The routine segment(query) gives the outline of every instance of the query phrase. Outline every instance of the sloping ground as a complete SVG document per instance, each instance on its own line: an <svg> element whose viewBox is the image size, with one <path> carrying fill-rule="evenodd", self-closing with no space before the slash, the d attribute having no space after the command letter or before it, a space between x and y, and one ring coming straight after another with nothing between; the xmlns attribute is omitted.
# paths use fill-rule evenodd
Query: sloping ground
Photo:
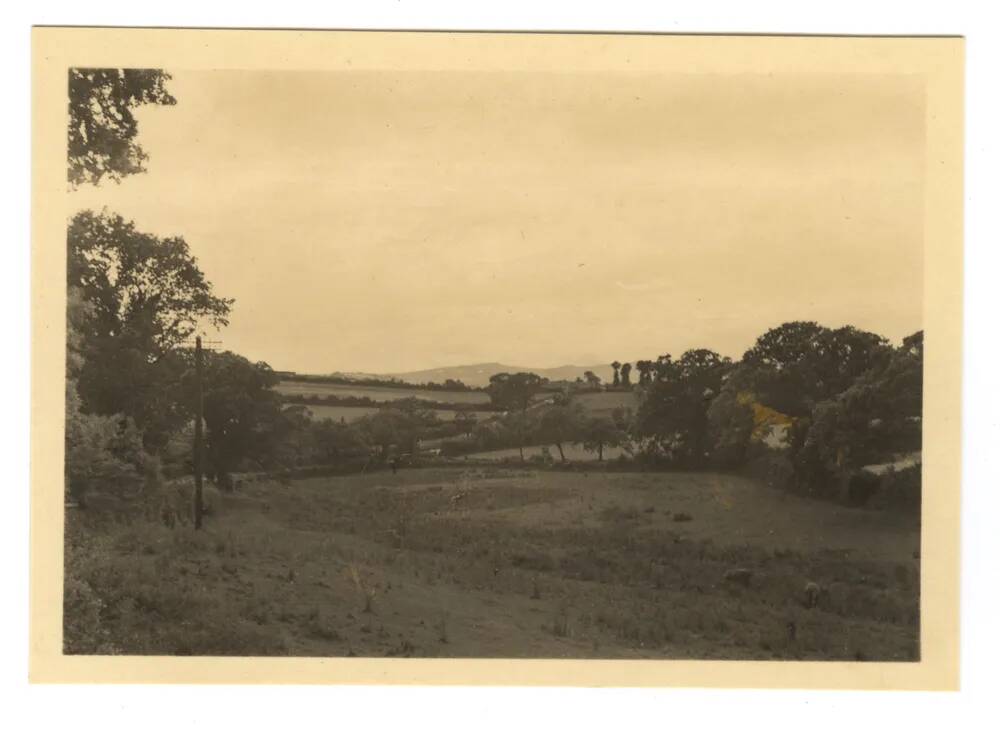
<svg viewBox="0 0 1000 733"><path fill-rule="evenodd" d="M634 411L638 409L638 395L634 392L619 392L613 391L581 394L575 397L574 402L580 404L587 412L610 415L617 408Z"/></svg>
<svg viewBox="0 0 1000 733"><path fill-rule="evenodd" d="M354 385L290 380L283 380L274 388L278 393L289 396L316 395L321 396L366 397L376 402L389 402L411 398L416 398L431 401L452 403L485 404L489 403L489 397L485 392L432 390L409 387L389 387Z"/></svg>
<svg viewBox="0 0 1000 733"><path fill-rule="evenodd" d="M429 469L252 485L240 494L223 496L203 532L144 523L101 523L92 515L71 513L67 554L68 649L73 652L500 657L911 659L918 657L918 527L881 513L844 508L772 492L751 481L717 474L589 474L486 469ZM823 588L817 607L807 607L802 589L811 580ZM747 586L725 579L732 570L746 570Z"/></svg>
<svg viewBox="0 0 1000 733"><path fill-rule="evenodd" d="M336 421L344 420L350 422L378 412L379 408L375 406L363 406L319 405L309 404L304 406L309 415L318 420L329 419ZM433 410L439 419L445 421L450 421L455 419L457 412L453 410ZM479 420L485 420L493 417L497 413L482 411L469 411Z"/></svg>
<svg viewBox="0 0 1000 733"><path fill-rule="evenodd" d="M499 462L520 460L520 452L518 448L511 448L480 452L468 455L468 459L495 461ZM562 447L567 461L597 461L597 452L588 452L579 444L573 444L567 443ZM524 456L527 461L533 458L541 458L547 449L552 460L559 461L558 450L551 445L524 446ZM604 461L615 460L624 453L621 448L605 447L604 452Z"/></svg>

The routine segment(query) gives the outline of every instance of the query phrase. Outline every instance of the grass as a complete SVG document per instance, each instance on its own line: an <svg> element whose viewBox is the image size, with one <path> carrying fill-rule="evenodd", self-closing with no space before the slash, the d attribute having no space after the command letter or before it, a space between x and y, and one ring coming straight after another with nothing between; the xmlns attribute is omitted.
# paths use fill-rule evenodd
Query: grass
<svg viewBox="0 0 1000 733"><path fill-rule="evenodd" d="M919 543L918 527L890 515L780 495L748 479L707 473L554 473L487 467L470 470L441 468L293 481L291 488L261 481L236 494L219 496L217 509L201 533L180 524L173 529L140 517L73 511L67 517L66 650L70 653L474 657L912 660L918 658L919 561L912 556ZM814 607L807 607L802 590L812 581L824 589ZM726 580L736 568L753 573L747 585ZM686 514L695 521L674 522Z"/></svg>
<svg viewBox="0 0 1000 733"><path fill-rule="evenodd" d="M480 452L469 454L469 458L479 460L487 460L501 462L520 461L520 453L518 448L511 448ZM580 444L563 444L563 450L567 461L597 461L597 453L584 450ZM542 457L546 448L554 462L559 462L560 458L557 449L550 445L537 445L524 447L524 456L526 460ZM605 463L616 459L624 453L620 448L606 447L603 453Z"/></svg>
<svg viewBox="0 0 1000 733"><path fill-rule="evenodd" d="M579 403L588 413L611 415L615 409L620 408L635 412L638 408L638 397L636 392L597 392L578 395L574 398L574 402Z"/></svg>
<svg viewBox="0 0 1000 733"><path fill-rule="evenodd" d="M308 404L304 405L313 418L318 420L329 419L336 421L343 419L348 422L376 413L380 409L375 406L353 406ZM453 421L457 413L453 410L433 410L441 421ZM478 421L494 417L496 413L483 411L472 412Z"/></svg>
<svg viewBox="0 0 1000 733"><path fill-rule="evenodd" d="M490 401L486 392L429 390L407 387L403 388L362 386L288 380L283 380L275 388L277 392L286 395L316 395L325 396L330 395L360 397L368 397L377 402L388 402L413 397L438 402L478 404L485 404Z"/></svg>

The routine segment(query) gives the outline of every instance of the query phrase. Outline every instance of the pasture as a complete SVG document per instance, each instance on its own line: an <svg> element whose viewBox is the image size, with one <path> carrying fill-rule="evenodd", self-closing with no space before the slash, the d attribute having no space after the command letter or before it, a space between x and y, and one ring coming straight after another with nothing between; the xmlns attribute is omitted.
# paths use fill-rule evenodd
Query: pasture
<svg viewBox="0 0 1000 733"><path fill-rule="evenodd" d="M479 460L503 462L520 461L520 452L518 448L508 448L469 454L469 458ZM586 451L579 443L567 443L562 446L567 461L596 461L597 453ZM558 449L551 445L524 446L524 456L525 460L542 457L547 449L550 457L555 461L559 461ZM614 460L623 454L622 448L614 447L605 447L603 453L605 461Z"/></svg>
<svg viewBox="0 0 1000 733"><path fill-rule="evenodd" d="M485 392L431 390L407 387L381 387L284 380L275 387L275 391L283 395L292 396L314 395L324 397L329 395L345 397L366 397L377 402L388 402L410 398L416 398L430 401L467 404L487 404L490 400Z"/></svg>
<svg viewBox="0 0 1000 733"><path fill-rule="evenodd" d="M354 406L309 404L303 406L313 418L317 420L330 419L336 421L344 420L349 422L378 412L379 408L375 406ZM431 410L441 421L453 421L458 413L454 410ZM482 421L494 417L497 413L484 411L471 411L477 420Z"/></svg>
<svg viewBox="0 0 1000 733"><path fill-rule="evenodd" d="M252 482L233 494L215 494L204 531L133 518L116 521L106 512L70 511L67 516L67 652L75 653L438 657L913 660L918 658L919 528L912 519L810 500L771 490L749 479L714 473L626 473L444 467L278 482ZM812 605L803 590L810 581L823 590Z"/></svg>
<svg viewBox="0 0 1000 733"><path fill-rule="evenodd" d="M639 399L636 392L628 392L613 391L609 392L598 392L581 394L574 397L574 402L582 406L587 413L595 414L610 415L614 410L619 408L635 412L638 408Z"/></svg>

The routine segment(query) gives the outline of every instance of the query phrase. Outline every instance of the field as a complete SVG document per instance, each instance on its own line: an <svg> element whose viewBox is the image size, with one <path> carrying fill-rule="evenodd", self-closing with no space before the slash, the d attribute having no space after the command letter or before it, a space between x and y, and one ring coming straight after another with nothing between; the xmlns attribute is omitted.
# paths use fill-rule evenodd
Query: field
<svg viewBox="0 0 1000 733"><path fill-rule="evenodd" d="M214 494L204 531L133 518L115 521L96 499L88 511L68 511L66 647L70 653L356 656L914 660L918 658L919 528L912 520L805 499L770 490L746 478L710 473L636 473L531 471L494 468L427 468L285 482L259 481L228 495ZM810 581L822 590L812 607L803 592Z"/></svg>
<svg viewBox="0 0 1000 733"><path fill-rule="evenodd" d="M388 402L412 397L430 401L469 404L487 404L490 400L485 392L429 390L416 388L374 387L287 380L283 380L274 388L278 393L291 396L307 395L353 397L367 397L377 402Z"/></svg>
<svg viewBox="0 0 1000 733"><path fill-rule="evenodd" d="M348 422L377 412L379 408L374 406L311 405L304 405L314 418L319 420L326 419L338 421L342 418ZM447 421L453 421L457 413L453 410L432 410L440 420ZM476 416L476 420L484 420L497 415L493 412L475 411L471 413Z"/></svg>
<svg viewBox="0 0 1000 733"><path fill-rule="evenodd" d="M575 397L574 402L580 404L588 413L609 415L617 408L635 411L638 407L638 395L634 392L597 392L581 394Z"/></svg>
<svg viewBox="0 0 1000 733"><path fill-rule="evenodd" d="M509 448L470 454L469 458L499 462L520 460L520 452L518 448ZM563 444L563 451L567 461L596 461L597 457L596 453L585 451L580 444L568 444ZM524 446L524 457L527 461L537 456L542 456L546 448L551 456L556 462L560 459L557 449L551 445L541 446ZM606 447L603 452L603 457L605 461L617 459L623 452L620 448Z"/></svg>

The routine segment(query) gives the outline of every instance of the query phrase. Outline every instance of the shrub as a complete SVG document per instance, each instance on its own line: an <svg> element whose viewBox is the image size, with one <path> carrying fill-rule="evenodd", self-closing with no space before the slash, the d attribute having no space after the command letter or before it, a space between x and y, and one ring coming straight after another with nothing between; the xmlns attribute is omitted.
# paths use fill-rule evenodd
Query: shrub
<svg viewBox="0 0 1000 733"><path fill-rule="evenodd" d="M878 490L872 499L872 504L881 508L895 509L901 511L913 513L919 513L922 499L922 466L918 464L899 470L889 470L882 478Z"/></svg>

